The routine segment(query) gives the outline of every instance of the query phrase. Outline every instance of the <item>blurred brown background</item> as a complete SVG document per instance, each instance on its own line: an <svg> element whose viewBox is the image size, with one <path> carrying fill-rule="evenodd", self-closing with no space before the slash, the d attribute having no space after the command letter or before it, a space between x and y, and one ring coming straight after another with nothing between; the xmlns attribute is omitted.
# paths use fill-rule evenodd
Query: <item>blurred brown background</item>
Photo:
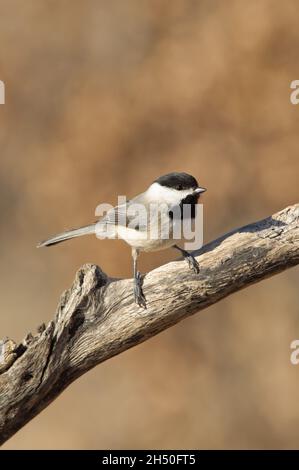
<svg viewBox="0 0 299 470"><path fill-rule="evenodd" d="M117 194L135 195L159 175L171 171L185 171L194 174L208 191L204 198L205 242L237 226L262 218L298 200L299 152L298 128L299 108L290 103L290 82L299 78L299 60L298 1L236 0L225 1L205 0L86 0L0 0L0 79L6 83L6 104L0 107L1 173L0 177L1 239L0 291L1 299L0 337L8 336L18 340L52 317L61 292L71 284L76 270L85 262L97 263L112 276L131 277L130 250L120 241L99 241L91 236L45 250L35 250L37 241L62 230L94 220L94 208L101 202L115 203ZM91 371L75 383L58 399L5 445L4 449L55 448L299 448L299 406L298 402L299 368L290 364L290 341L299 338L298 269L294 269L234 295L140 346L124 353ZM147 271L178 256L169 251L141 257L141 269Z"/></svg>

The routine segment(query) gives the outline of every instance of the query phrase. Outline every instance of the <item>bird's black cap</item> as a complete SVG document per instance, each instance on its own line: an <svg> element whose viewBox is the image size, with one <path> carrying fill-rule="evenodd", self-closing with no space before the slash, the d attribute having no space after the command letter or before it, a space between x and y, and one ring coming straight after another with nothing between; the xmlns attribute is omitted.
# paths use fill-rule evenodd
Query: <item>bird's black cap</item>
<svg viewBox="0 0 299 470"><path fill-rule="evenodd" d="M178 190L196 189L199 186L197 181L196 180L193 176L186 173L173 172L159 177L154 182L158 183L162 186Z"/></svg>

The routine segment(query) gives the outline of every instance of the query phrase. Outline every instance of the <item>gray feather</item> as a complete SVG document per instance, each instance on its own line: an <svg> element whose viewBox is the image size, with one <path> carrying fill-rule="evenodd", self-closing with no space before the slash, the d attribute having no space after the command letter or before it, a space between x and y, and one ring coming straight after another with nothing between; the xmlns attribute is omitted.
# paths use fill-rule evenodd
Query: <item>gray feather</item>
<svg viewBox="0 0 299 470"><path fill-rule="evenodd" d="M41 242L36 246L38 247L42 247L54 245L72 238L79 237L81 236L95 233L95 224L90 225L86 226L76 229L69 230L59 234L51 238Z"/></svg>

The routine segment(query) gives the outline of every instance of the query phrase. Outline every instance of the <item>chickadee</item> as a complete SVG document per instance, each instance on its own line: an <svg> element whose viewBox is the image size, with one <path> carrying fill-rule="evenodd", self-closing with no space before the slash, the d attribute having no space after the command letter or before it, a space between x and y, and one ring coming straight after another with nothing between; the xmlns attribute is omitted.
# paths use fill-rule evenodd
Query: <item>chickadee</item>
<svg viewBox="0 0 299 470"><path fill-rule="evenodd" d="M134 198L110 210L97 222L77 229L73 229L59 234L38 244L38 247L51 246L69 239L90 234L95 234L100 238L120 238L130 245L132 250L134 281L134 294L135 302L140 306L146 308L146 300L142 288L143 280L141 274L137 269L137 259L140 251L157 251L172 247L179 250L188 263L190 268L196 273L200 272L198 263L192 254L176 245L174 235L173 237L175 224L181 222L184 217L194 218L196 205L200 196L206 189L199 186L195 178L187 173L179 173L173 172L160 177L153 182L145 192L138 195ZM162 205L168 209L158 213L151 210L155 205L159 207ZM190 209L187 217L183 209L185 205L189 205ZM140 211L140 207L145 210ZM156 236L151 235L156 232ZM164 236L165 232L169 235Z"/></svg>

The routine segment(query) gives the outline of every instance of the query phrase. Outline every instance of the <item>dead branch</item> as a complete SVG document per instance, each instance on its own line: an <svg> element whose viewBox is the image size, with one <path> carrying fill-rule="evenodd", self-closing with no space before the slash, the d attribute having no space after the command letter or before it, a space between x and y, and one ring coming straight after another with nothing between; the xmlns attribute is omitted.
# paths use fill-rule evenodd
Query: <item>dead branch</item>
<svg viewBox="0 0 299 470"><path fill-rule="evenodd" d="M0 366L0 443L4 442L49 404L68 386L77 378L93 367L115 355L146 340L183 319L215 303L229 295L256 282L278 273L299 263L299 204L295 204L270 217L227 234L202 248L196 255L201 268L199 275L191 272L184 261L171 262L148 273L144 281L144 290L147 300L147 310L140 309L134 302L132 292L132 280L112 280L95 265L85 265L78 272L72 287L62 295L55 317L46 327L42 325L35 336L28 334L25 340L17 346L12 340L5 340L2 349L2 362Z"/></svg>

